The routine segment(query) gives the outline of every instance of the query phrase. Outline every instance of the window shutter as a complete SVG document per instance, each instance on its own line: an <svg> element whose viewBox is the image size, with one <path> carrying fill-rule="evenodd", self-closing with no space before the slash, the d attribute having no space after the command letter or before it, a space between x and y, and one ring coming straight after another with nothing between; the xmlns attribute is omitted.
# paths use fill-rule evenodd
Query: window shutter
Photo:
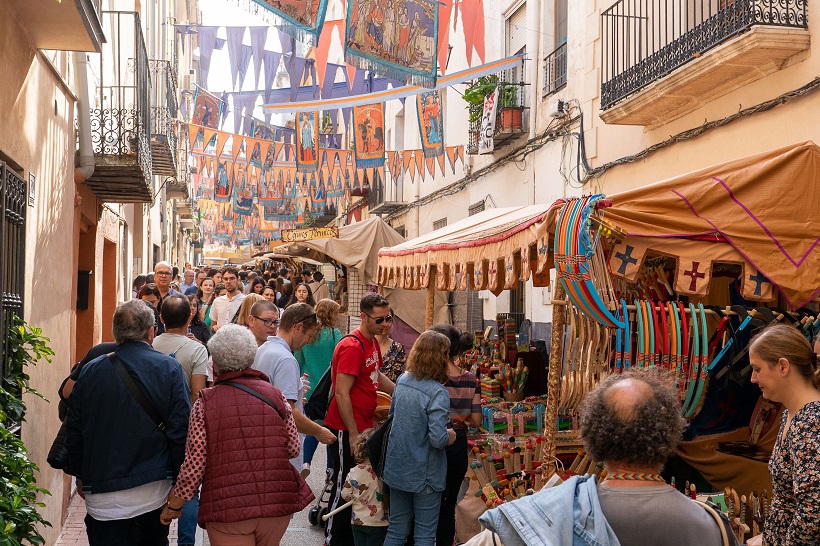
<svg viewBox="0 0 820 546"><path fill-rule="evenodd" d="M526 19L527 6L524 2L507 20L507 37L508 55L514 55L526 47L527 38Z"/></svg>

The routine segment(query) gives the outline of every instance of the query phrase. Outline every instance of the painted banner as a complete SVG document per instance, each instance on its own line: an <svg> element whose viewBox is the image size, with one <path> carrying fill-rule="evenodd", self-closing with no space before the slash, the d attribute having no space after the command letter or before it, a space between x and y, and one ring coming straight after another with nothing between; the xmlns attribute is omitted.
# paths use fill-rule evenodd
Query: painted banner
<svg viewBox="0 0 820 546"><path fill-rule="evenodd" d="M216 177L216 181L214 193L214 199L218 202L226 202L231 200L233 193L233 163L229 161L225 161L217 160Z"/></svg>
<svg viewBox="0 0 820 546"><path fill-rule="evenodd" d="M214 129L218 128L223 104L221 99L210 93L197 87L194 97L194 108L191 122L192 124Z"/></svg>
<svg viewBox="0 0 820 546"><path fill-rule="evenodd" d="M497 103L500 89L496 88L496 90L486 98L484 102L480 133L479 132L478 150L479 154L485 154L494 152L494 141L493 136L495 132L495 124L497 112Z"/></svg>
<svg viewBox="0 0 820 546"><path fill-rule="evenodd" d="M275 127L254 118L251 123L251 135L253 138L267 140L275 140Z"/></svg>
<svg viewBox="0 0 820 546"><path fill-rule="evenodd" d="M346 63L410 84L432 87L436 84L437 68L438 0L348 0L347 23L345 38Z"/></svg>
<svg viewBox="0 0 820 546"><path fill-rule="evenodd" d="M385 146L384 114L383 103L378 103L353 108L355 143L355 160L357 169L362 169L384 166Z"/></svg>
<svg viewBox="0 0 820 546"><path fill-rule="evenodd" d="M430 90L417 95L417 108L419 127L422 146L425 158L433 158L442 156L444 152L443 125L442 99L440 90Z"/></svg>
<svg viewBox="0 0 820 546"><path fill-rule="evenodd" d="M322 30L327 9L327 0L253 0L252 5L258 6L262 9L252 11L267 22L277 27L277 29L300 41L315 45Z"/></svg>
<svg viewBox="0 0 820 546"><path fill-rule="evenodd" d="M318 133L318 117L316 112L301 112L296 115L296 163L298 172L313 173L318 170L319 162Z"/></svg>
<svg viewBox="0 0 820 546"><path fill-rule="evenodd" d="M238 163L235 166L235 174L233 196L233 210L236 215L250 215L252 211L254 199L254 182L247 168L244 164Z"/></svg>

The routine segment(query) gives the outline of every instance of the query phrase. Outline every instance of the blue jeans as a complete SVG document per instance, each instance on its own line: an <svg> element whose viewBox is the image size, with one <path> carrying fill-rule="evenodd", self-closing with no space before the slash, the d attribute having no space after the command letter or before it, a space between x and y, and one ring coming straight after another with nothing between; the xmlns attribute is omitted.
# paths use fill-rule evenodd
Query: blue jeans
<svg viewBox="0 0 820 546"><path fill-rule="evenodd" d="M431 486L427 486L419 493L412 493L390 488L390 501L389 526L384 546L404 546L413 524L414 542L416 546L433 546L435 542L442 492L432 490Z"/></svg>
<svg viewBox="0 0 820 546"><path fill-rule="evenodd" d="M314 436L306 435L303 444L303 462L308 464L312 463L312 460L319 443L318 439ZM332 468L332 460L328 454L327 461L327 468L330 469Z"/></svg>
<svg viewBox="0 0 820 546"><path fill-rule="evenodd" d="M191 500L185 502L183 506L183 510L178 522L178 546L194 546L198 518L199 498L199 491L197 490L194 496Z"/></svg>

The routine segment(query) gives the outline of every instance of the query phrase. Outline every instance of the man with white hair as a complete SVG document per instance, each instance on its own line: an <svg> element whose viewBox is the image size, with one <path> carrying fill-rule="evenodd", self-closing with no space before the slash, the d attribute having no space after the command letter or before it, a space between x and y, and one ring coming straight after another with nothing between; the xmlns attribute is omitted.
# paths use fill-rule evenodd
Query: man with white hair
<svg viewBox="0 0 820 546"><path fill-rule="evenodd" d="M180 284L180 292L185 295L189 289L196 287L195 281L196 277L196 273L191 269L186 269L183 274L183 280Z"/></svg>
<svg viewBox="0 0 820 546"><path fill-rule="evenodd" d="M69 454L69 467L77 479L77 486L86 503L87 513L85 521L90 546L105 546L135 542L148 546L165 546L169 530L159 522L161 512L183 460L191 405L188 386L181 366L173 359L153 349L151 344L157 331L154 311L142 300L131 300L120 305L113 315L113 334L117 344L116 350L93 360L84 366L69 397L66 446ZM140 402L135 393L142 393Z"/></svg>
<svg viewBox="0 0 820 546"><path fill-rule="evenodd" d="M179 294L179 292L171 287L173 272L171 264L166 261L160 261L155 265L154 274L154 282L161 294L160 303L168 294Z"/></svg>

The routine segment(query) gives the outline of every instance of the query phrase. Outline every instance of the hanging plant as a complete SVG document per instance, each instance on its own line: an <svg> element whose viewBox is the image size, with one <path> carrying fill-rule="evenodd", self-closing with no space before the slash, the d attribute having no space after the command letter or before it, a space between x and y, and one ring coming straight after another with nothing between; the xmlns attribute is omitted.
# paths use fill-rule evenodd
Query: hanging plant
<svg viewBox="0 0 820 546"><path fill-rule="evenodd" d="M483 113L483 106L485 98L494 92L498 85L499 80L496 74L483 76L473 81L466 89L462 97L465 101L470 112L469 121L471 123L477 122L481 117Z"/></svg>

